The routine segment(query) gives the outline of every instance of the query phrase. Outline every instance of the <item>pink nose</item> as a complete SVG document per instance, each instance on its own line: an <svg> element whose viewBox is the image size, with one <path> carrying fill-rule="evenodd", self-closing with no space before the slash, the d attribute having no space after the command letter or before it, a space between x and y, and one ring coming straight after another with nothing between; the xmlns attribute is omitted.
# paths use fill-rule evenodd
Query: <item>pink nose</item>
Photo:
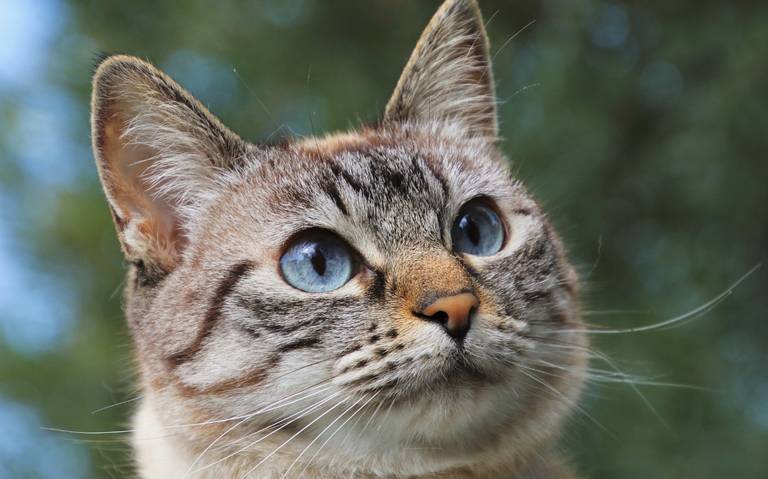
<svg viewBox="0 0 768 479"><path fill-rule="evenodd" d="M463 339L470 327L471 319L472 315L479 304L478 298L472 293L461 293L447 296L442 296L431 302L419 311L416 311L417 315L429 321L433 321L442 325L445 330L450 336L459 341Z"/></svg>

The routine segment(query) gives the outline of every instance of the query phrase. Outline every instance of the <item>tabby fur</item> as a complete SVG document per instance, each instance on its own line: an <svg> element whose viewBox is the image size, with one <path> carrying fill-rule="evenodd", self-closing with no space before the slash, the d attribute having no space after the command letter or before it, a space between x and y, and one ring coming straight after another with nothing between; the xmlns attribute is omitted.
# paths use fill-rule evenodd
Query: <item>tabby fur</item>
<svg viewBox="0 0 768 479"><path fill-rule="evenodd" d="M561 424L579 397L586 360L576 276L546 215L513 174L497 146L496 108L488 42L475 0L446 0L425 30L378 124L324 137L292 140L277 146L249 144L230 131L177 83L145 61L122 55L105 59L95 73L92 106L93 145L99 173L129 268L124 306L140 371L141 404L134 419L133 443L138 473L141 478L406 478L572 478L555 451ZM280 277L279 260L287 242L297 233L312 228L334 231L359 253L364 267L350 282L330 293L307 293L291 287ZM507 240L501 252L484 258L458 254L451 250L451 226L462 205L476 197L490 198L506 224ZM459 345L435 324L413 315L414 306L432 295L471 290L480 302L464 341Z"/></svg>

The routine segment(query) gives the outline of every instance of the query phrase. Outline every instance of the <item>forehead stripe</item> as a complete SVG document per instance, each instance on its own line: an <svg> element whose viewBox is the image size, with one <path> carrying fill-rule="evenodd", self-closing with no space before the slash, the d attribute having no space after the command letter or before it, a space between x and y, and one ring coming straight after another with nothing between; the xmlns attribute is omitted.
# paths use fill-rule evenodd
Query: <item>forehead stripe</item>
<svg viewBox="0 0 768 479"><path fill-rule="evenodd" d="M330 197L333 201L337 207L344 215L348 216L349 214L348 210L341 197L337 187L333 179L329 179L323 188L326 195Z"/></svg>
<svg viewBox="0 0 768 479"><path fill-rule="evenodd" d="M359 193L365 190L358 180L353 177L347 172L340 168L338 165L333 164L330 166L332 174L340 180L345 181L354 191Z"/></svg>

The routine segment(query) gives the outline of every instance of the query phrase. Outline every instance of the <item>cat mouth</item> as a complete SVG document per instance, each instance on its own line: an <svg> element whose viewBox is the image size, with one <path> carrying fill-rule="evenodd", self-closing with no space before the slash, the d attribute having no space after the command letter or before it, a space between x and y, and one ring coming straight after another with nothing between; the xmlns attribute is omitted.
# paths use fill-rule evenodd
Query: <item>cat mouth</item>
<svg viewBox="0 0 768 479"><path fill-rule="evenodd" d="M432 395L477 389L485 389L502 383L504 378L499 374L495 374L478 366L464 350L456 350L446 358L444 364L426 371L422 368L406 374L400 374L391 378L384 378L358 392L366 394L376 394L378 400L397 405L424 399Z"/></svg>

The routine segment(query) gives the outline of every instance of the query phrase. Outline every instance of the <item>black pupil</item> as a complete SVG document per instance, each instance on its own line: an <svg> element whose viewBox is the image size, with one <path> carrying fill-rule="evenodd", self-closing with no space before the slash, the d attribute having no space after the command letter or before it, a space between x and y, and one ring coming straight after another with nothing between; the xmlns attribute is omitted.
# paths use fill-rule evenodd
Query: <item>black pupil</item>
<svg viewBox="0 0 768 479"><path fill-rule="evenodd" d="M479 245L480 241L480 230L476 222L472 218L469 214L468 214L463 217L462 224L463 228L468 238L471 242L475 246Z"/></svg>
<svg viewBox="0 0 768 479"><path fill-rule="evenodd" d="M323 276L326 270L326 259L324 255L319 251L317 247L313 247L310 256L310 261L315 271L319 276Z"/></svg>

